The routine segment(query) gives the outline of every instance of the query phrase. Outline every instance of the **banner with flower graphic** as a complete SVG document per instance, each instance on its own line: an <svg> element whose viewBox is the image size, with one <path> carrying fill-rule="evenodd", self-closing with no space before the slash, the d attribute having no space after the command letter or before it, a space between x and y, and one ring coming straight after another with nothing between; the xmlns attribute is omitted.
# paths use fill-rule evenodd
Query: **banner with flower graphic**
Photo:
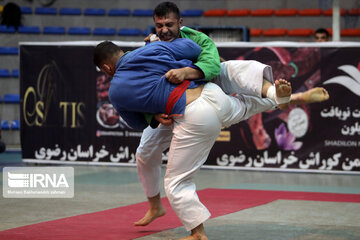
<svg viewBox="0 0 360 240"><path fill-rule="evenodd" d="M250 47L244 44L240 47L221 45L218 52L227 60L234 59L257 60L272 67L274 79L284 78L291 82L294 93L304 92L304 97L310 97L315 103L304 105L294 105L285 111L278 110L266 112L253 116L248 120L225 130L229 132L228 142L217 142L210 155L208 163L217 166L253 169L272 169L293 171L360 172L360 48L347 44L324 44L268 43L252 43ZM322 92L320 87L326 88L330 96L330 100L319 102Z"/></svg>
<svg viewBox="0 0 360 240"><path fill-rule="evenodd" d="M304 105L293 105L285 110L274 110L258 114L243 122L222 130L204 167L213 168L317 172L360 173L360 43L308 43L268 42L266 43L221 43L217 44L221 56L227 60L256 60L272 67L274 79L283 78L291 82L293 93L306 93L298 96L310 99L316 103ZM24 44L20 47L21 97L22 102L21 117L21 140L24 161L50 163L63 162L94 164L134 165L135 161L135 152L141 136L141 132L132 130L121 118L108 100L108 91L111 79L95 69L92 60L92 51L97 42L68 43L34 44L30 43ZM144 45L142 43L115 42L125 50L131 50ZM322 101L323 88L330 94L330 100ZM70 59L77 59L75 68ZM163 155L164 164L167 159L166 151Z"/></svg>

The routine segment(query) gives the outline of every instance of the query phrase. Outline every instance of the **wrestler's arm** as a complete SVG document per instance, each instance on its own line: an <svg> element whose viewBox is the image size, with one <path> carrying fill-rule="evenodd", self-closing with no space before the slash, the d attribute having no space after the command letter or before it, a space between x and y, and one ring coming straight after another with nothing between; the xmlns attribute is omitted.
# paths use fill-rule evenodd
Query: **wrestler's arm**
<svg viewBox="0 0 360 240"><path fill-rule="evenodd" d="M163 113L154 114L144 113L145 118L147 123L153 128L159 127L158 126L160 122L163 125L168 126L172 124L173 123L173 119L168 117L168 115Z"/></svg>
<svg viewBox="0 0 360 240"><path fill-rule="evenodd" d="M187 36L201 47L201 53L198 58L194 65L198 67L204 74L206 80L211 80L220 74L221 67L219 54L217 48L212 40L205 34L189 28L184 27L182 31L187 32Z"/></svg>
<svg viewBox="0 0 360 240"><path fill-rule="evenodd" d="M173 119L169 118L167 114L160 113L158 114L138 113L134 112L120 111L119 114L124 121L132 128L138 130L142 130L149 126L149 125L153 128L154 128L158 127L159 123L160 123L166 126L173 124Z"/></svg>
<svg viewBox="0 0 360 240"><path fill-rule="evenodd" d="M194 63L202 52L202 51L199 45L189 39L183 38L179 38L171 42L171 47L170 49L172 53L176 60L187 59L192 60ZM199 67L195 66L196 65L192 65L186 67L177 69L173 69L169 71L165 74L166 78L171 82L177 84L181 82L186 79L192 80L193 79L204 79L204 74Z"/></svg>
<svg viewBox="0 0 360 240"><path fill-rule="evenodd" d="M220 74L220 59L218 51L214 43L208 36L203 33L197 31L187 27L183 27L181 30L181 38L188 38L192 40L199 45L202 50L195 64L196 68L188 67L177 69L173 69L168 72L166 76L169 81L173 83L180 83L185 79L189 80L200 79L210 80L214 78Z"/></svg>
<svg viewBox="0 0 360 240"><path fill-rule="evenodd" d="M187 80L204 79L204 74L200 69L191 67L184 67L186 68L173 69L169 70L165 75L166 77L171 83L178 84L182 82L186 79Z"/></svg>

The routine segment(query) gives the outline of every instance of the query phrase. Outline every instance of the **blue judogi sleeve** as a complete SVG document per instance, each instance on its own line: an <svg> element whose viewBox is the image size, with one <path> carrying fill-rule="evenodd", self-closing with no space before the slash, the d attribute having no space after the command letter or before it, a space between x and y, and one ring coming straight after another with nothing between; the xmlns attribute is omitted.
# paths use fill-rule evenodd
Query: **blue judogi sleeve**
<svg viewBox="0 0 360 240"><path fill-rule="evenodd" d="M119 114L124 121L132 128L136 130L144 130L148 125L143 113L139 113L126 111L120 111Z"/></svg>
<svg viewBox="0 0 360 240"><path fill-rule="evenodd" d="M169 48L169 50L176 60L188 59L194 61L196 61L198 57L201 52L201 49L199 45L198 45L193 41L189 39L185 39L179 38L168 43L172 45Z"/></svg>

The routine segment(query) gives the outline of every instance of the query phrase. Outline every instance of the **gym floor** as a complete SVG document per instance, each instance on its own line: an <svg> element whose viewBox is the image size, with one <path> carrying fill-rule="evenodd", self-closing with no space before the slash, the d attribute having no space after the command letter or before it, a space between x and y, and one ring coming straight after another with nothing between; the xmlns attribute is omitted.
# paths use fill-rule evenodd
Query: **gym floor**
<svg viewBox="0 0 360 240"><path fill-rule="evenodd" d="M223 240L256 240L260 239L283 240L293 239L300 240L356 240L360 239L360 202L344 202L295 200L279 199L265 204L210 219L204 224L209 239ZM75 174L75 191L74 198L66 199L42 199L0 198L0 231L53 220L125 206L146 201L135 167L77 166L73 166ZM307 173L297 173L227 170L215 170L201 169L196 178L197 190L210 188L223 189L237 189L324 193L360 194L360 175ZM157 232L135 239L152 239L156 240L169 239L176 239L190 234L182 227ZM2 153L0 157L0 164L2 168L8 166L28 166L21 162L21 153ZM160 195L165 196L163 189ZM2 185L2 170L1 172L1 187ZM151 230L151 224L146 228ZM27 239L33 239L29 235Z"/></svg>

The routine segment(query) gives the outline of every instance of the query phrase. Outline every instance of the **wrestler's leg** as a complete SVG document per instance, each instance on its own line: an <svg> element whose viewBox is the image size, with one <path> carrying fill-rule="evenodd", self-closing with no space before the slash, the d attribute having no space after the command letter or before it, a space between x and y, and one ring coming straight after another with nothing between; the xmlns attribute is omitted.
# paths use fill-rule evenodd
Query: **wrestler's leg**
<svg viewBox="0 0 360 240"><path fill-rule="evenodd" d="M275 81L276 96L275 99L280 109L286 109L289 105L289 104L291 97L291 93L292 91L290 83L283 79L280 79ZM289 100L282 101L280 100L283 99L287 99ZM278 100L279 98L279 102Z"/></svg>
<svg viewBox="0 0 360 240"><path fill-rule="evenodd" d="M162 216L166 214L166 211L161 202L160 193L153 197L148 197L149 208L145 214L143 218L134 223L135 226L146 226L157 218Z"/></svg>
<svg viewBox="0 0 360 240"><path fill-rule="evenodd" d="M262 87L261 91L261 95L262 97L266 97L268 90L272 85L273 87L273 83L272 83L266 79L263 79Z"/></svg>
<svg viewBox="0 0 360 240"><path fill-rule="evenodd" d="M227 94L232 94L234 93L250 95L259 97L266 96L267 89L267 88L273 84L273 78L271 70L271 67L268 66L257 61L249 60L232 60L221 63L221 71L219 76L214 79L214 83L220 86L223 91ZM266 83L265 87L266 89L263 89L263 85Z"/></svg>
<svg viewBox="0 0 360 240"><path fill-rule="evenodd" d="M321 87L316 87L308 90L304 92L300 92L291 94L290 102L287 104L278 105L280 109L286 109L289 105L293 105L295 106L297 105L308 104L325 101L329 99L329 95L326 89L325 89ZM267 97L267 93L269 88L274 85L270 82L265 79L264 79L263 83L262 92L262 97ZM275 87L276 89L276 84Z"/></svg>
<svg viewBox="0 0 360 240"><path fill-rule="evenodd" d="M252 134L252 139L254 144L258 150L262 150L267 148L270 144L271 143L271 139L269 135L267 133L262 123L262 118L261 113L260 113L253 116L251 116L247 122L249 124L250 130ZM284 85L282 79L275 81L275 85L277 94L280 96L288 96L291 92L291 87L285 80ZM288 104L285 104L280 107L286 108Z"/></svg>
<svg viewBox="0 0 360 240"><path fill-rule="evenodd" d="M253 60L232 60L221 63L221 73L213 82L220 86L225 93L230 94L238 93L241 94L252 95L260 97L270 97L274 101L276 96L279 98L276 94L274 82L271 67ZM290 105L299 105L325 101L329 99L329 95L325 89L320 87L316 87L305 92L296 93L291 95ZM280 109L285 109L287 105L280 105ZM269 95L269 88L272 88L272 94ZM288 99L284 102L290 101Z"/></svg>
<svg viewBox="0 0 360 240"><path fill-rule="evenodd" d="M199 239L207 239L203 226L203 222L209 218L210 214L206 208L199 200L196 193L196 187L193 180L195 174L206 160L209 153L220 131L221 126L229 126L239 122L259 112L267 110L274 106L270 99L264 99L253 96L238 96L239 98L232 97L227 95L216 85L211 82L205 85L200 97L186 107L184 117L175 120L173 133L174 133L169 152L169 156L164 183L167 196L172 207L181 220L187 230L191 230L191 235L184 239L188 240Z"/></svg>
<svg viewBox="0 0 360 240"><path fill-rule="evenodd" d="M312 103L325 101L329 99L329 95L326 89L325 89L321 87L317 87L308 90L304 92L295 93L291 95L291 98L290 105L299 105Z"/></svg>
<svg viewBox="0 0 360 240"><path fill-rule="evenodd" d="M203 224L201 224L195 228L191 230L191 235L180 239L181 240L208 240Z"/></svg>
<svg viewBox="0 0 360 240"><path fill-rule="evenodd" d="M136 226L144 226L148 224L158 217L164 215L165 211L160 200L160 185L161 175L162 153L169 147L172 136L172 128L161 125L155 129L149 127L144 130L136 154L138 175L141 182L149 203L149 209L143 218L133 224Z"/></svg>
<svg viewBox="0 0 360 240"><path fill-rule="evenodd" d="M219 76L215 79L214 78L214 83L220 86L223 91L228 94L233 94L235 93L272 99L278 104L281 109L285 108L290 100L290 94L285 94L289 96L283 96L278 94L278 87L282 88L285 83L283 83L279 86L275 86L277 81L274 82L271 67L254 60L234 60L221 63L221 71Z"/></svg>
<svg viewBox="0 0 360 240"><path fill-rule="evenodd" d="M211 149L221 129L221 124L217 115L215 108L200 96L199 98L186 106L185 112L183 117L174 119L173 137L170 147L166 173L164 180L165 191L169 201L173 209L184 225L187 231L191 231L191 235L185 238L186 240L201 239L207 239L204 229L203 224L210 216L210 214L206 207L201 203L196 193L196 187L193 180L194 176L206 160Z"/></svg>
<svg viewBox="0 0 360 240"><path fill-rule="evenodd" d="M247 119L258 113L260 113L269 110L274 107L276 106L281 107L288 104L277 104L272 100L268 98L262 98L251 96L250 96L243 94L234 94L236 95L232 95L237 98L241 101L245 103L247 107L247 110L242 119L242 120ZM290 97L291 93L291 87L290 83L283 79L280 79L275 81L275 87L276 95L280 98L286 97Z"/></svg>

